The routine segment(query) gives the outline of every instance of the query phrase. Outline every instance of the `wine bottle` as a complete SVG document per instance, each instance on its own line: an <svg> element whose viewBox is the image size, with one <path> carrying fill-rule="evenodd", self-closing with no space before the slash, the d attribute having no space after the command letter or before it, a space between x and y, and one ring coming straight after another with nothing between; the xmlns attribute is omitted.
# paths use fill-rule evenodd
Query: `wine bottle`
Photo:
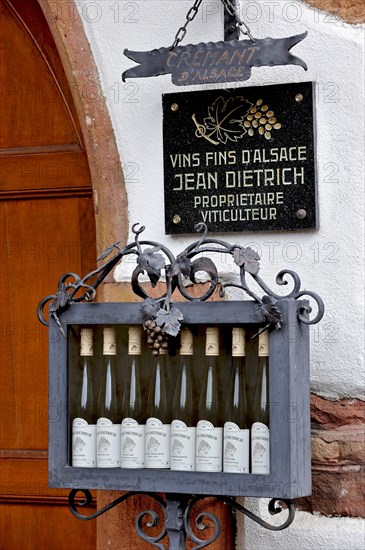
<svg viewBox="0 0 365 550"><path fill-rule="evenodd" d="M193 357L193 335L189 329L183 328L181 333L180 361L177 382L174 395L172 411L171 438L170 461L170 466L171 470L195 471L195 453L196 421L193 400L193 388L192 371L193 365L192 361Z"/></svg>
<svg viewBox="0 0 365 550"><path fill-rule="evenodd" d="M98 405L97 438L97 467L111 468L120 466L120 412L118 409L116 379L116 351L115 328L104 328L103 335L103 371L100 389Z"/></svg>
<svg viewBox="0 0 365 550"><path fill-rule="evenodd" d="M247 410L245 380L245 332L243 328L237 327L232 328L232 361L229 386L227 396L225 413L224 436L223 445L224 449L223 466L223 472L242 473L249 473L249 431L247 427Z"/></svg>
<svg viewBox="0 0 365 550"><path fill-rule="evenodd" d="M167 353L165 349L160 348L159 355L153 357L154 364L152 377L148 395L147 412L145 451L145 468L170 468L170 439L171 417L171 411L168 404L166 386L167 374L166 370L167 366Z"/></svg>
<svg viewBox="0 0 365 550"><path fill-rule="evenodd" d="M258 352L258 372L253 410L253 414L254 422L251 428L251 453L252 473L259 474L270 474L270 455L269 432L269 335L267 330L259 335Z"/></svg>
<svg viewBox="0 0 365 550"><path fill-rule="evenodd" d="M206 361L199 403L199 421L197 425L196 436L196 471L217 472L222 471L222 449L223 423L220 412L218 392L219 383L218 378L219 336L218 327L208 327L206 331Z"/></svg>
<svg viewBox="0 0 365 550"><path fill-rule="evenodd" d="M81 328L80 349L81 387L78 403L77 417L73 419L72 428L72 466L79 467L96 467L96 412L93 400L92 369L93 345L93 330L88 328Z"/></svg>
<svg viewBox="0 0 365 550"><path fill-rule="evenodd" d="M130 326L128 332L129 336L128 345L128 371L122 406L121 443L121 468L144 468L145 452L145 434L146 412L143 406L142 401L140 380L141 358L141 332L142 330L140 326Z"/></svg>

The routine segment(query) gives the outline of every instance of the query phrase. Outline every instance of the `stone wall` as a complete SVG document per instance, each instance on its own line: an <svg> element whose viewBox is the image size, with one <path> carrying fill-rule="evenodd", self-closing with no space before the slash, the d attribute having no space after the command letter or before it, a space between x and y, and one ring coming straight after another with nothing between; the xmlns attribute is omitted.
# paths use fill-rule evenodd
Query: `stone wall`
<svg viewBox="0 0 365 550"><path fill-rule="evenodd" d="M334 15L335 16L350 24L357 24L365 22L365 5L363 0L305 0L309 5Z"/></svg>
<svg viewBox="0 0 365 550"><path fill-rule="evenodd" d="M331 516L342 516L365 517L365 401L347 399L336 401L331 401L312 395L311 404L312 436L312 468L313 484L312 497L305 499L297 499L297 505L299 509Z"/></svg>

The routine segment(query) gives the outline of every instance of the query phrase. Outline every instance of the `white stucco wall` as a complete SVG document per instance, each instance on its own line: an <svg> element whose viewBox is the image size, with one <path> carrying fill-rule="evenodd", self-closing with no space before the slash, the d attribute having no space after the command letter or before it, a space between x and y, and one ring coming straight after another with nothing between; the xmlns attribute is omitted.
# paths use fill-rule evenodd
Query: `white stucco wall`
<svg viewBox="0 0 365 550"><path fill-rule="evenodd" d="M256 524L251 520L240 514L238 518L237 550L359 550L364 550L365 532L364 520L357 518L324 517L319 514L313 515L302 512L297 512L294 521L289 528L274 533ZM284 523L280 516L284 515L285 521L287 513L283 512L274 517L270 516L267 510L268 499L251 499L245 499L245 506L269 523L279 525ZM244 531L244 544L240 542Z"/></svg>
<svg viewBox="0 0 365 550"><path fill-rule="evenodd" d="M291 82L312 81L316 83L317 154L320 227L317 231L305 232L228 233L215 235L227 241L255 247L262 257L260 275L273 289L276 275L284 267L297 271L302 280L302 287L316 291L325 301L326 312L322 322L311 329L311 390L330 399L350 397L364 399L363 316L364 279L363 246L364 224L363 211L364 185L363 154L364 149L363 118L364 81L363 58L364 27L350 26L335 17L311 8L299 1L262 0L258 2L241 2L241 12L256 37L285 37L308 30L308 38L293 48L293 52L308 63L308 72L297 66L253 68L251 79L239 85L250 86ZM180 252L195 236L166 236L164 232L162 117L162 93L203 89L197 86L175 88L169 75L121 82L121 72L136 64L123 56L123 49L147 50L170 45L178 28L184 23L186 13L193 1L175 0L97 1L79 0L78 5L99 71L102 91L106 98L125 172L129 206L129 224L140 223L146 226L145 238L163 242L175 253ZM363 525L360 520L319 518L302 513L297 516L295 525L285 533L275 534L254 527L247 520L245 549L258 548L333 548L338 550L363 548ZM199 14L190 25L183 44L223 40L222 7L218 0L203 0ZM127 264L117 271L118 280L129 279L132 268ZM222 277L230 277L230 265L217 262ZM239 84L227 83L218 87L233 87ZM240 524L239 541L244 527Z"/></svg>

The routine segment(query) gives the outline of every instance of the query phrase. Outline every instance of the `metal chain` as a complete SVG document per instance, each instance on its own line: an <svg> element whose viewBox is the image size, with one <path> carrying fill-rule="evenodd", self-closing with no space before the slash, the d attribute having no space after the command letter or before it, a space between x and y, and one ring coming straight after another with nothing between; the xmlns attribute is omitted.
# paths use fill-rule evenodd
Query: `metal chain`
<svg viewBox="0 0 365 550"><path fill-rule="evenodd" d="M232 0L221 0L227 12L236 19L239 29L239 31L243 34L248 36L253 43L257 42L256 41L256 40L253 36L250 29L246 23L242 20L237 10L235 5L230 1ZM243 28L244 26L245 30Z"/></svg>
<svg viewBox="0 0 365 550"><path fill-rule="evenodd" d="M202 2L202 0L195 0L194 4L188 11L186 15L186 20L185 24L181 27L180 27L175 36L175 38L170 50L173 50L184 38L186 34L186 29L188 25L195 17Z"/></svg>

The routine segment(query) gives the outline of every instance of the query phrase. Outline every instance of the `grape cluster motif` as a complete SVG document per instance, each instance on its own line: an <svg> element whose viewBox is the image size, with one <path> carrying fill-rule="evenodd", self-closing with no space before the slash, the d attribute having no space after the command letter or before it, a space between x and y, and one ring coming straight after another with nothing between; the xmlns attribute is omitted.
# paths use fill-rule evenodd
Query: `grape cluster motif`
<svg viewBox="0 0 365 550"><path fill-rule="evenodd" d="M256 130L259 134L264 136L267 140L271 139L272 130L278 130L281 128L281 124L277 120L274 111L270 109L268 105L264 104L262 99L258 99L256 103L250 110L243 124L247 131L249 136L253 136Z"/></svg>
<svg viewBox="0 0 365 550"><path fill-rule="evenodd" d="M148 319L143 323L143 327L147 333L147 344L152 351L153 356L158 356L161 348L162 349L168 350L168 340L169 336L163 331L162 327L157 324L155 320Z"/></svg>
<svg viewBox="0 0 365 550"><path fill-rule="evenodd" d="M251 137L255 135L255 132L269 140L271 139L273 130L280 130L282 126L278 121L273 110L260 98L254 103L248 100L243 96L236 96L226 99L220 95L208 108L208 116L204 118L204 122L200 123L197 119L195 113L191 116L196 128L195 133L196 137L205 139L214 145L225 144L232 142L236 142L241 139L247 134Z"/></svg>

